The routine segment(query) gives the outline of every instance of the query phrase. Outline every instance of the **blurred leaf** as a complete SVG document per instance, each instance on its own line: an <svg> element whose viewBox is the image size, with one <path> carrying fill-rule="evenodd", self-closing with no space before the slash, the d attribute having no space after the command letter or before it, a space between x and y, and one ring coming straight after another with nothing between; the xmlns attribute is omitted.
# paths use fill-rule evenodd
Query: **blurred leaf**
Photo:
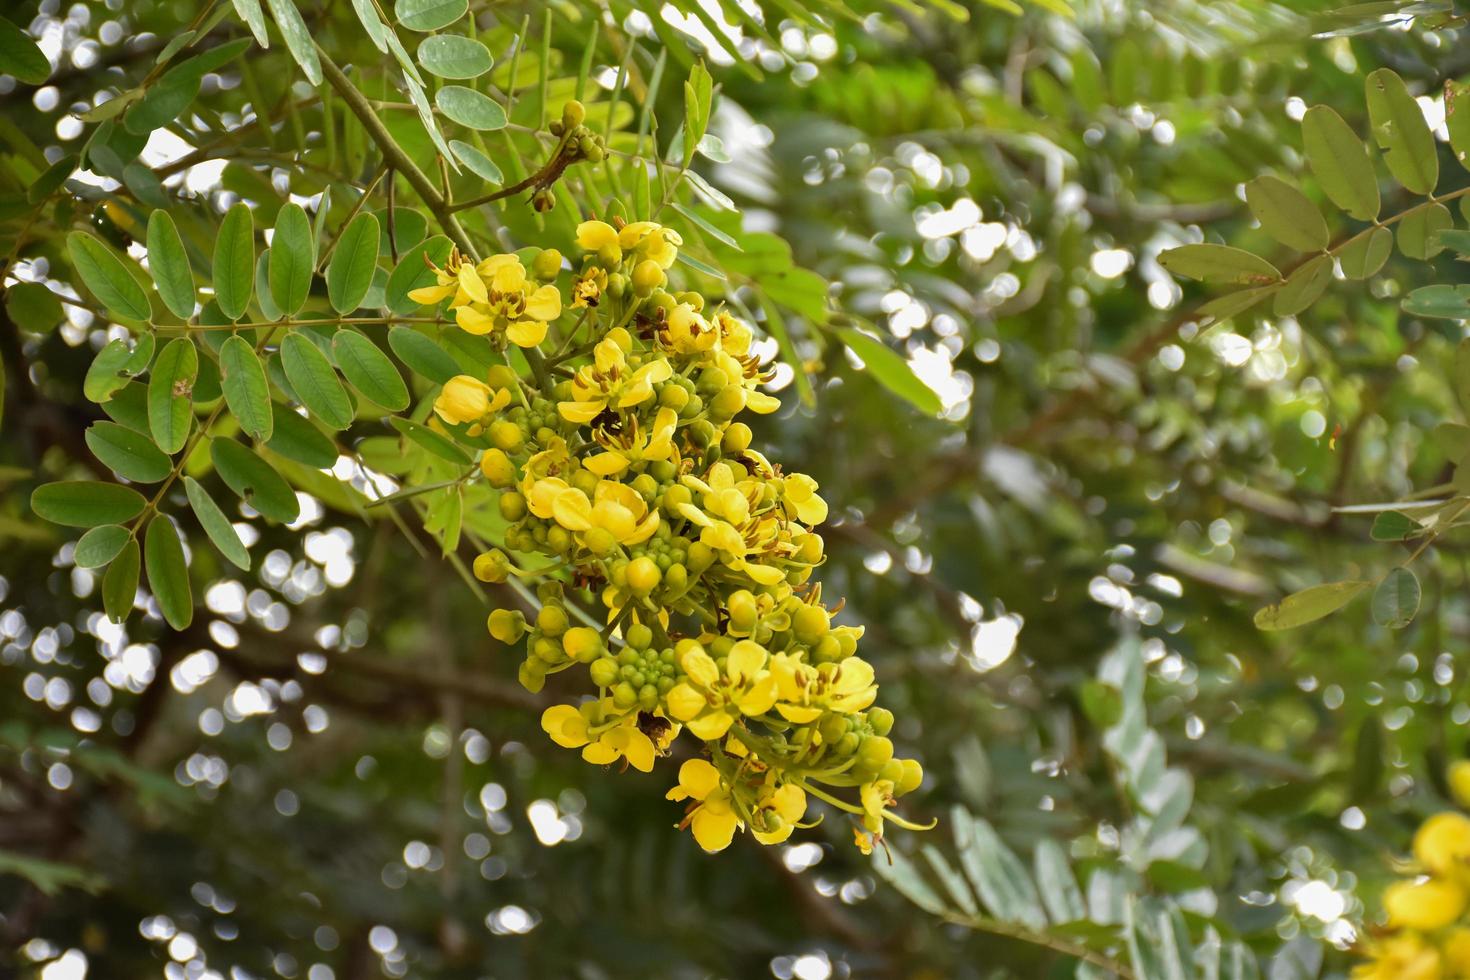
<svg viewBox="0 0 1470 980"><path fill-rule="evenodd" d="M1229 246L1205 243L1182 246L1162 252L1158 260L1163 267L1172 273L1205 282L1244 285L1262 285L1278 281L1281 277L1276 268L1264 259L1243 250Z"/></svg>
<svg viewBox="0 0 1470 980"><path fill-rule="evenodd" d="M1345 245L1338 253L1339 262L1345 276L1349 279L1362 280L1376 274L1383 266L1392 252L1393 232L1384 226L1367 230Z"/></svg>
<svg viewBox="0 0 1470 980"><path fill-rule="evenodd" d="M961 808L955 808L950 815L961 865L988 910L1003 921L1016 923L1035 930L1045 930L1046 919L1037 890L1024 865L1002 841L987 821L971 816Z"/></svg>
<svg viewBox="0 0 1470 980"><path fill-rule="evenodd" d="M1373 539L1379 541L1401 541L1422 531L1422 527L1417 521L1398 511L1386 511L1375 516L1370 535Z"/></svg>
<svg viewBox="0 0 1470 980"><path fill-rule="evenodd" d="M1375 622L1390 629L1400 629L1408 625L1417 613L1421 597L1421 589L1417 578L1409 568L1399 567L1390 571L1377 587L1373 596L1372 609Z"/></svg>
<svg viewBox="0 0 1470 980"><path fill-rule="evenodd" d="M1448 319L1470 319L1470 285L1430 285L1413 290L1402 302L1401 306L1404 312L1412 315Z"/></svg>
<svg viewBox="0 0 1470 980"><path fill-rule="evenodd" d="M1245 193L1250 211L1268 234L1286 246L1305 252L1317 251L1326 248L1329 242L1328 228L1319 210L1300 190L1278 178L1269 175L1260 177L1246 184Z"/></svg>
<svg viewBox="0 0 1470 980"><path fill-rule="evenodd" d="M837 332L844 342L863 362L868 372L886 388L908 401L920 411L930 415L938 415L943 408L938 395L914 374L908 363L881 342L854 328L840 328Z"/></svg>
<svg viewBox="0 0 1470 980"><path fill-rule="evenodd" d="M84 284L114 316L135 321L147 321L152 313L146 293L117 256L99 240L84 232L71 232L67 237L69 255Z"/></svg>
<svg viewBox="0 0 1470 980"><path fill-rule="evenodd" d="M1442 251L1444 245L1440 240L1441 232L1453 227L1453 219L1448 209L1441 204L1435 203L1426 207L1414 209L1404 215L1398 226L1397 237L1400 250L1408 257L1421 260L1430 258Z"/></svg>
<svg viewBox="0 0 1470 980"><path fill-rule="evenodd" d="M1065 853L1057 843L1050 839L1043 839L1037 846L1034 856L1035 874L1039 895L1052 922L1063 923L1086 919L1086 907L1078 882Z"/></svg>
<svg viewBox="0 0 1470 980"><path fill-rule="evenodd" d="M10 74L25 85L42 85L50 77L52 69L50 63L33 38L6 18L0 17L0 73Z"/></svg>
<svg viewBox="0 0 1470 980"><path fill-rule="evenodd" d="M62 322L64 315L61 302L51 290L41 283L29 282L15 282L4 287L4 301L6 311L16 326L24 330L39 333L48 332Z"/></svg>
<svg viewBox="0 0 1470 980"><path fill-rule="evenodd" d="M1257 628L1264 630L1280 630L1289 629L1315 621L1333 613L1349 603L1373 583L1361 580L1349 580L1313 586L1287 596L1278 602L1258 610L1254 617Z"/></svg>
<svg viewBox="0 0 1470 980"><path fill-rule="evenodd" d="M70 864L37 858L0 850L0 876L9 875L20 877L31 883L41 893L49 897L56 897L66 890L73 888L96 892L104 887L104 879L98 874ZM3 31L0 31L0 69L10 71L5 65ZM0 25L8 25L8 21L0 20Z"/></svg>
<svg viewBox="0 0 1470 980"><path fill-rule="evenodd" d="M436 456L449 462L464 465L468 464L472 461L468 454L451 440L427 427L401 417L393 417L389 421L397 430L419 446Z"/></svg>

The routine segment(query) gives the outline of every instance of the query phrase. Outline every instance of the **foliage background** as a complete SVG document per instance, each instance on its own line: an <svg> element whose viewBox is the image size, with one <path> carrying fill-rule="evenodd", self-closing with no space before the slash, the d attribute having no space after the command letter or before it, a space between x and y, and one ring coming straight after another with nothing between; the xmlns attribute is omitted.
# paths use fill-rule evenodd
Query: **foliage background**
<svg viewBox="0 0 1470 980"><path fill-rule="evenodd" d="M1457 412L1447 366L1460 328L1400 315L1397 297L1420 284L1456 280L1453 255L1423 264L1396 256L1368 283L1337 283L1305 314L1280 319L1260 310L1204 331L1190 311L1207 294L1161 269L1160 251L1204 236L1271 253L1238 188L1259 173L1301 174L1300 112L1323 102L1364 132L1363 75L1381 66L1400 72L1434 118L1442 81L1466 73L1460 27L1438 4L1379 4L1333 15L1324 3L1086 1L1007 12L984 4L747 4L672 4L585 3L470 5L498 65L484 85L520 95L514 124L539 127L541 78L565 89L589 57L589 104L609 100L625 63L629 129L645 105L664 148L685 116L681 80L703 55L719 86L712 126L730 160L699 159L695 169L735 201L744 232L772 231L830 285L836 316L823 324L756 278L746 302L780 310L812 398L783 370L785 408L756 431L772 457L811 471L834 506L824 590L848 598L844 621L863 624L902 750L923 760L930 777L907 811L946 823L922 843L950 853L954 804L986 818L1020 854L1057 841L1081 873L1094 933L1031 942L936 918L884 882L835 817L780 849L741 846L713 859L676 831L664 774L606 774L551 746L535 723L543 700L514 686L514 661L483 634L485 607L412 529L342 511L325 490L293 528L251 519L253 572L226 567L190 529L197 614L188 630L170 632L153 607L121 628L104 623L96 576L72 565L69 534L35 518L27 501L37 483L101 472L79 435L100 414L80 386L108 325L88 311L63 245L70 229L137 222L158 192L202 249L233 194L256 203L258 228L288 198L307 203L331 183L338 215L375 173L376 152L340 99L306 81L279 40L208 76L189 110L152 134L129 181L86 171L38 208L26 188L96 130L78 112L151 76L158 51L189 22L208 25L208 46L249 35L226 3L218 20L185 3L45 3L5 12L38 39L56 69L42 85L0 76L0 236L7 283L42 282L78 301L43 317L7 298L0 328L6 383L0 454L0 974L89 962L92 976L730 976L1030 977L1074 974L1057 942L1117 943L1108 881L1178 902L1193 939L1239 936L1270 977L1343 976L1346 946L1418 816L1436 807L1438 772L1463 751L1466 564L1455 540L1440 541L1419 566L1429 613L1402 632L1378 628L1361 605L1298 633L1257 633L1251 614L1286 590L1388 567L1392 551L1336 505L1392 499L1439 480L1449 461L1426 435ZM1189 811L1179 854L1128 857L1142 778L1105 740L1126 712L1156 733ZM304 5L312 35L355 79L431 176L434 150L347 3ZM472 237L513 246L565 242L574 217L617 190L589 168L571 171L557 209L539 226L522 196L463 214ZM926 418L844 350L837 328L867 321L943 399L943 418ZM546 144L514 126L489 144L508 176ZM1102 664L1121 637L1148 682L1135 701ZM272 127L227 135L246 107L271 106ZM396 204L422 210L414 188L398 177ZM1466 180L1443 146L1448 190ZM661 56L666 84L646 95ZM365 419L351 437L388 431Z"/></svg>

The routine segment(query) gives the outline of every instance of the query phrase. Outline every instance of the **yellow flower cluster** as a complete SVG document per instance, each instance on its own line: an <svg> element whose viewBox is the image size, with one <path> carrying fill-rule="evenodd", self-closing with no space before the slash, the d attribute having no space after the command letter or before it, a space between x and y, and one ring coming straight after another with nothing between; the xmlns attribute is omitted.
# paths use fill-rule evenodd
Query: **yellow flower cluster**
<svg viewBox="0 0 1470 980"><path fill-rule="evenodd" d="M1387 921L1385 931L1364 945L1370 961L1353 969L1353 980L1470 980L1470 921L1465 917L1470 900L1470 817L1453 810L1434 814L1423 823L1412 841L1416 873L1413 877L1393 883L1384 892L1383 903ZM1456 798L1464 805L1470 801L1470 761L1460 761L1450 768L1449 779Z"/></svg>
<svg viewBox="0 0 1470 980"><path fill-rule="evenodd" d="M828 512L812 477L786 472L751 447L752 431L739 415L773 413L780 403L760 388L768 380L747 322L691 291L671 292L668 274L683 244L677 232L657 224L586 221L576 230L581 262L571 267L556 250L497 255L476 264L455 254L413 298L426 305L446 304L458 325L511 355L485 377L460 376L444 385L433 406L438 429L480 451L479 474L497 493L505 545L478 557L474 573L485 581L535 577L541 608L531 623L517 610L498 609L489 618L490 634L507 645L525 644L519 680L537 692L549 676L580 665L591 684L583 700L546 709L541 726L555 742L600 765L619 763L647 772L685 730L693 737L668 798L687 804L682 822L706 850L722 850L743 827L764 843L784 841L796 827L808 826L811 798L853 815L858 845L869 851L888 823L915 827L893 812L894 801L923 782L918 762L894 758L891 712L874 706L877 690L872 666L855 654L862 628L835 624L812 576L825 551L816 527Z"/></svg>

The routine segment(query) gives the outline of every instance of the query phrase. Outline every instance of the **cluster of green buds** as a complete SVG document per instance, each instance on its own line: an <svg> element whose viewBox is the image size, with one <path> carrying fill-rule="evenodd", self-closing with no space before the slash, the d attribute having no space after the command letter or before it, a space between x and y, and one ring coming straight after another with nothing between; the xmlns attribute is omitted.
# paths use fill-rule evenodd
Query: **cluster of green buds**
<svg viewBox="0 0 1470 980"><path fill-rule="evenodd" d="M812 573L825 559L819 526L828 512L812 477L783 469L752 448L752 429L740 416L774 412L780 402L761 388L770 379L746 322L696 292L675 290L668 276L682 242L675 231L652 222L591 222L578 226L579 261L567 263L555 249L499 255L474 264L454 256L432 285L413 295L425 304L446 304L461 328L489 336L500 350L522 349L527 371L499 365L482 377L459 376L446 383L434 402L434 426L479 454L479 476L491 489L504 522L503 546L478 556L473 572L486 582L535 581L540 608L533 621L517 610L497 609L487 623L496 641L525 650L518 679L535 692L553 675L576 669L586 681L584 700L547 708L541 723L553 740L596 764L623 763L648 772L684 731L701 743L668 796L687 803L683 821L704 849L720 850L744 827L766 844L781 841L805 825L810 797L853 815L856 842L869 851L889 824L918 829L894 811L895 801L923 782L918 762L895 757L892 714L877 705L873 667L857 654L862 627L835 624ZM565 141L580 140L581 116L569 106L559 133Z"/></svg>
<svg viewBox="0 0 1470 980"><path fill-rule="evenodd" d="M578 162L600 163L606 158L607 148L603 137L585 124L586 110L581 101L571 100L564 105L561 119L550 122L548 129L559 140L548 164L533 187L531 202L536 212L546 212L555 207L555 195L552 187L566 167Z"/></svg>

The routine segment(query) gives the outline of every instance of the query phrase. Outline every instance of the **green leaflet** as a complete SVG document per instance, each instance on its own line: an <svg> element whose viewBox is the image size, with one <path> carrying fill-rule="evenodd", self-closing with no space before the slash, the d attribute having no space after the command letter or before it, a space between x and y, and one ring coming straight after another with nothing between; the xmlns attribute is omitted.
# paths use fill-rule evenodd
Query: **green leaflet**
<svg viewBox="0 0 1470 980"><path fill-rule="evenodd" d="M192 400L193 386L198 374L198 353L191 340L181 337L171 341L160 352L153 366L148 388L148 415L151 434L158 447L168 454L176 453L185 445L193 419Z"/></svg>
<svg viewBox="0 0 1470 980"><path fill-rule="evenodd" d="M195 294L192 273L184 246L176 226L169 214L163 210L154 210L150 215L147 230L147 247L150 273L164 305L179 318L186 320L194 314Z"/></svg>
<svg viewBox="0 0 1470 980"><path fill-rule="evenodd" d="M269 440L272 432L271 399L263 365L250 343L239 336L230 336L221 346L219 356L222 388L228 407L246 433L260 441Z"/></svg>

